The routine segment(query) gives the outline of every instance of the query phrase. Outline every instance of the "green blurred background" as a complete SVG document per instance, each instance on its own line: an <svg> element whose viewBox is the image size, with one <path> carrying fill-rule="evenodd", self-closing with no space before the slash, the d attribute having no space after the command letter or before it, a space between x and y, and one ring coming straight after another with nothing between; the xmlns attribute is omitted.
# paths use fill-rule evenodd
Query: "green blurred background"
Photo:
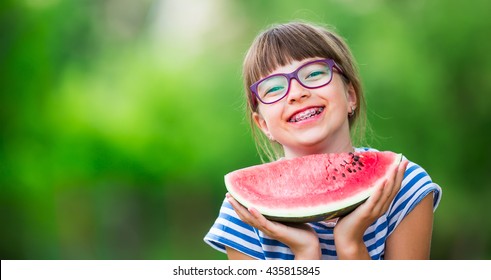
<svg viewBox="0 0 491 280"><path fill-rule="evenodd" d="M225 192L222 175L232 170L260 162L243 112L241 70L242 56L257 33L271 23L300 19L332 25L347 39L360 66L369 107L369 120L376 134L369 142L374 148L399 152L423 166L444 191L435 219L432 254L433 259L491 259L491 182L488 156L491 124L491 40L490 1L405 0L399 1L365 0L274 1L178 0L79 0L3 0L0 5L0 150L1 224L0 247L2 259L224 259L225 255L211 249L201 241L216 217Z"/></svg>

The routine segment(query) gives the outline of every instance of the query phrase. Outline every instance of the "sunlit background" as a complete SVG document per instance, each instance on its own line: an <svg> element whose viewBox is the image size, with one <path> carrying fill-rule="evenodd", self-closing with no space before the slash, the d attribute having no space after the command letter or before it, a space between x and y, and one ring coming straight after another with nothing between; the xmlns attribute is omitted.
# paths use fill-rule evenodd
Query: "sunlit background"
<svg viewBox="0 0 491 280"><path fill-rule="evenodd" d="M0 210L1 219L0 247L2 259L224 259L225 255L215 251L201 241L216 217L225 192L222 175L232 170L260 162L244 116L242 96L241 65L244 54L256 34L270 24L298 19L332 25L348 41L359 64L369 106L369 120L376 135L368 139L374 148L399 152L423 166L444 191L442 201L436 213L432 246L432 259L491 259L491 190L490 163L491 117L491 26L489 1L407 0L403 1L363 0L244 1L213 0L3 0L0 5Z"/></svg>

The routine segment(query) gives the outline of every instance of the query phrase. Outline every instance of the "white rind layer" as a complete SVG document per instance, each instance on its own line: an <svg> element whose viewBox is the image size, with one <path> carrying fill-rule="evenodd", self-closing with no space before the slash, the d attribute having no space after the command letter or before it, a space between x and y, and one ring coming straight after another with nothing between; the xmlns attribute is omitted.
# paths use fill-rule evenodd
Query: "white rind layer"
<svg viewBox="0 0 491 280"><path fill-rule="evenodd" d="M373 186L357 194L346 199L335 202L324 206L306 207L299 207L294 209L288 208L270 208L263 206L253 206L258 211L265 216L287 218L296 218L317 216L321 216L326 213L339 211L361 202L370 197L374 190L386 180L390 174L387 174L375 182ZM235 192L229 179L229 173L224 178L227 189L232 196L241 204L248 208L252 206L246 199L238 193ZM402 154L397 154L393 162L388 169L389 171L399 165L402 160Z"/></svg>

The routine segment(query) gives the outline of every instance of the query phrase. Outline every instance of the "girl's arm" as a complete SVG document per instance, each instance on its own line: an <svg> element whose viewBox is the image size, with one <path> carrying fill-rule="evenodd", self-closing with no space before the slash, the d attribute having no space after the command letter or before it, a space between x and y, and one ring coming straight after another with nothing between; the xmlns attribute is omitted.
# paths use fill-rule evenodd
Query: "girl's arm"
<svg viewBox="0 0 491 280"><path fill-rule="evenodd" d="M433 220L433 199L432 195L427 195L401 222L394 231L388 238L386 242L385 259L429 259L431 243Z"/></svg>
<svg viewBox="0 0 491 280"><path fill-rule="evenodd" d="M254 208L246 209L227 193L227 198L242 221L260 230L268 236L281 242L288 246L295 256L295 259L320 259L321 255L320 245L318 237L315 231L308 224L285 224L268 220ZM229 258L233 259L243 257L228 249L227 252Z"/></svg>
<svg viewBox="0 0 491 280"><path fill-rule="evenodd" d="M255 259L251 257L234 249L227 246L225 247L226 249L227 255L229 260L253 260Z"/></svg>

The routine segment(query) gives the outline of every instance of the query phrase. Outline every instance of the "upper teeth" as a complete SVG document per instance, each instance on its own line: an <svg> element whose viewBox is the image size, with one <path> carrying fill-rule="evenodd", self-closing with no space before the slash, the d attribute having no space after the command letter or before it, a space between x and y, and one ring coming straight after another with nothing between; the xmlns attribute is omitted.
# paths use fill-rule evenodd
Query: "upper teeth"
<svg viewBox="0 0 491 280"><path fill-rule="evenodd" d="M318 107L320 108L312 108L304 111L293 116L290 120L290 122L297 122L311 117L322 112L324 108L322 107Z"/></svg>

